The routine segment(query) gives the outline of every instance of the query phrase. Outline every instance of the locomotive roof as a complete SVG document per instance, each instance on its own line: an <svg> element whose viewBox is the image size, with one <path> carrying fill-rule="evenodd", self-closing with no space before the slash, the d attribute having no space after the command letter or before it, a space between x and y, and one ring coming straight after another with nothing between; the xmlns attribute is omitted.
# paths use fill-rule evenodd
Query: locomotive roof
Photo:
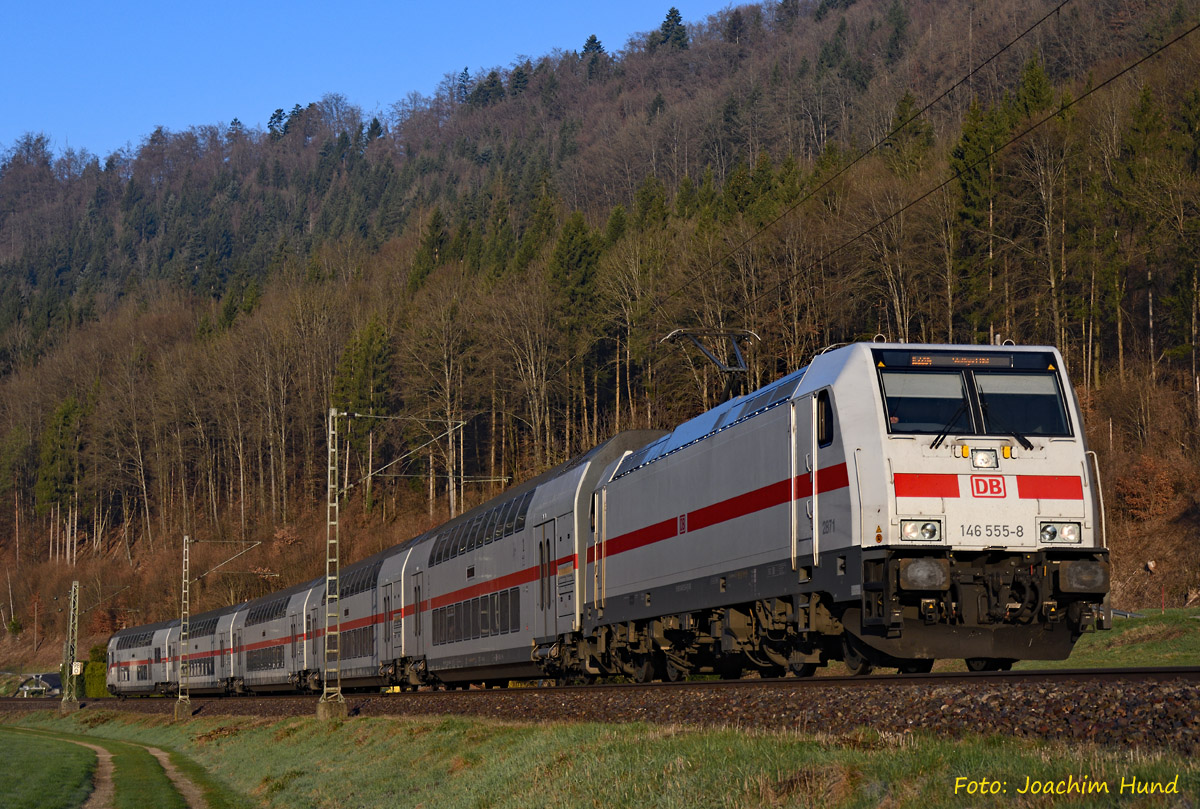
<svg viewBox="0 0 1200 809"><path fill-rule="evenodd" d="M626 458L615 473L614 478L618 477L766 410L790 400L808 368L804 366L757 390L722 403L680 425L669 433Z"/></svg>

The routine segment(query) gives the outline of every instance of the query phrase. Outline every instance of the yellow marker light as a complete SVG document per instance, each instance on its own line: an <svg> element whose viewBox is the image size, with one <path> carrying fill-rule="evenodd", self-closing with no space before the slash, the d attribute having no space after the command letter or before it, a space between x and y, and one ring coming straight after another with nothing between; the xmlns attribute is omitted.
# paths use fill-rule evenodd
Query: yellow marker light
<svg viewBox="0 0 1200 809"><path fill-rule="evenodd" d="M1010 459L1012 456L1012 448L1009 446L1004 446L1002 451L1004 459Z"/></svg>
<svg viewBox="0 0 1200 809"><path fill-rule="evenodd" d="M966 458L970 457L970 450L969 446L965 445L961 447L962 458Z"/></svg>

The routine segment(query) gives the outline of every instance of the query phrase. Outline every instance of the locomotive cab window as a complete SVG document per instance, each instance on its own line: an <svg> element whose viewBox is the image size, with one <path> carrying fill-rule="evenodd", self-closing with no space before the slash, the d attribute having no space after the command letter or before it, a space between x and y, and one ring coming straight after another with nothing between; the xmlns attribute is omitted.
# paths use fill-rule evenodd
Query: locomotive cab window
<svg viewBox="0 0 1200 809"><path fill-rule="evenodd" d="M882 352L878 355L891 364L878 370L889 434L908 434L1013 436L1023 443L1026 436L1068 436L1072 434L1062 386L1051 355L1032 353L1015 357L983 354L913 356L909 358L899 352Z"/></svg>
<svg viewBox="0 0 1200 809"><path fill-rule="evenodd" d="M822 390L817 394L816 413L817 422L816 429L819 447L827 447L832 444L834 436L834 419L829 390Z"/></svg>
<svg viewBox="0 0 1200 809"><path fill-rule="evenodd" d="M969 432L971 427L969 410L962 376L960 372L884 371L880 373L890 433L939 433L945 429L960 432Z"/></svg>
<svg viewBox="0 0 1200 809"><path fill-rule="evenodd" d="M990 435L1007 435L1015 432L1026 435L1064 436L1070 434L1061 394L1055 374L1045 372L1033 374L998 373L975 371L974 376L978 392L984 432Z"/></svg>

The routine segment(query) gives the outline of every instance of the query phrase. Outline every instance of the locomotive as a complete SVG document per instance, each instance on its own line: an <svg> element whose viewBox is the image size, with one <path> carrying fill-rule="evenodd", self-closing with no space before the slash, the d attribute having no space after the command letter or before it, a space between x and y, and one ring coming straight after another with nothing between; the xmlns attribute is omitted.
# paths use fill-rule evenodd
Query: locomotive
<svg viewBox="0 0 1200 809"><path fill-rule="evenodd" d="M617 675L640 681L680 679L693 674L804 676L837 659L859 675L881 666L924 673L940 658L964 658L970 670L1000 670L1020 659L1064 659L1081 633L1110 627L1109 564L1099 474L1059 352L1048 347L860 343L830 350L760 390L725 402L670 431L627 431L420 536L342 569L338 594L340 679L346 689L458 687L533 679L580 683ZM185 673L191 693L222 694L321 690L325 671L324 577L267 596L193 617L183 650L179 620L120 630L108 644L108 687L116 695L173 693Z"/></svg>

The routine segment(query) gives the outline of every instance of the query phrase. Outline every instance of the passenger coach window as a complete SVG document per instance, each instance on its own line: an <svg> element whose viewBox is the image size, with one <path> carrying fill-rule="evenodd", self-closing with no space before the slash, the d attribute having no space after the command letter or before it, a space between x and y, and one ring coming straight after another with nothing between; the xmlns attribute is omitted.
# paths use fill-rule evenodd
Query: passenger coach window
<svg viewBox="0 0 1200 809"><path fill-rule="evenodd" d="M975 371L974 375L986 434L1001 435L1016 433L1026 435L1069 435L1070 433L1057 380L1054 373L1017 374Z"/></svg>
<svg viewBox="0 0 1200 809"><path fill-rule="evenodd" d="M881 377L890 432L940 433L944 430L963 432L970 431L970 415L965 394L962 375L957 372L881 371Z"/></svg>

